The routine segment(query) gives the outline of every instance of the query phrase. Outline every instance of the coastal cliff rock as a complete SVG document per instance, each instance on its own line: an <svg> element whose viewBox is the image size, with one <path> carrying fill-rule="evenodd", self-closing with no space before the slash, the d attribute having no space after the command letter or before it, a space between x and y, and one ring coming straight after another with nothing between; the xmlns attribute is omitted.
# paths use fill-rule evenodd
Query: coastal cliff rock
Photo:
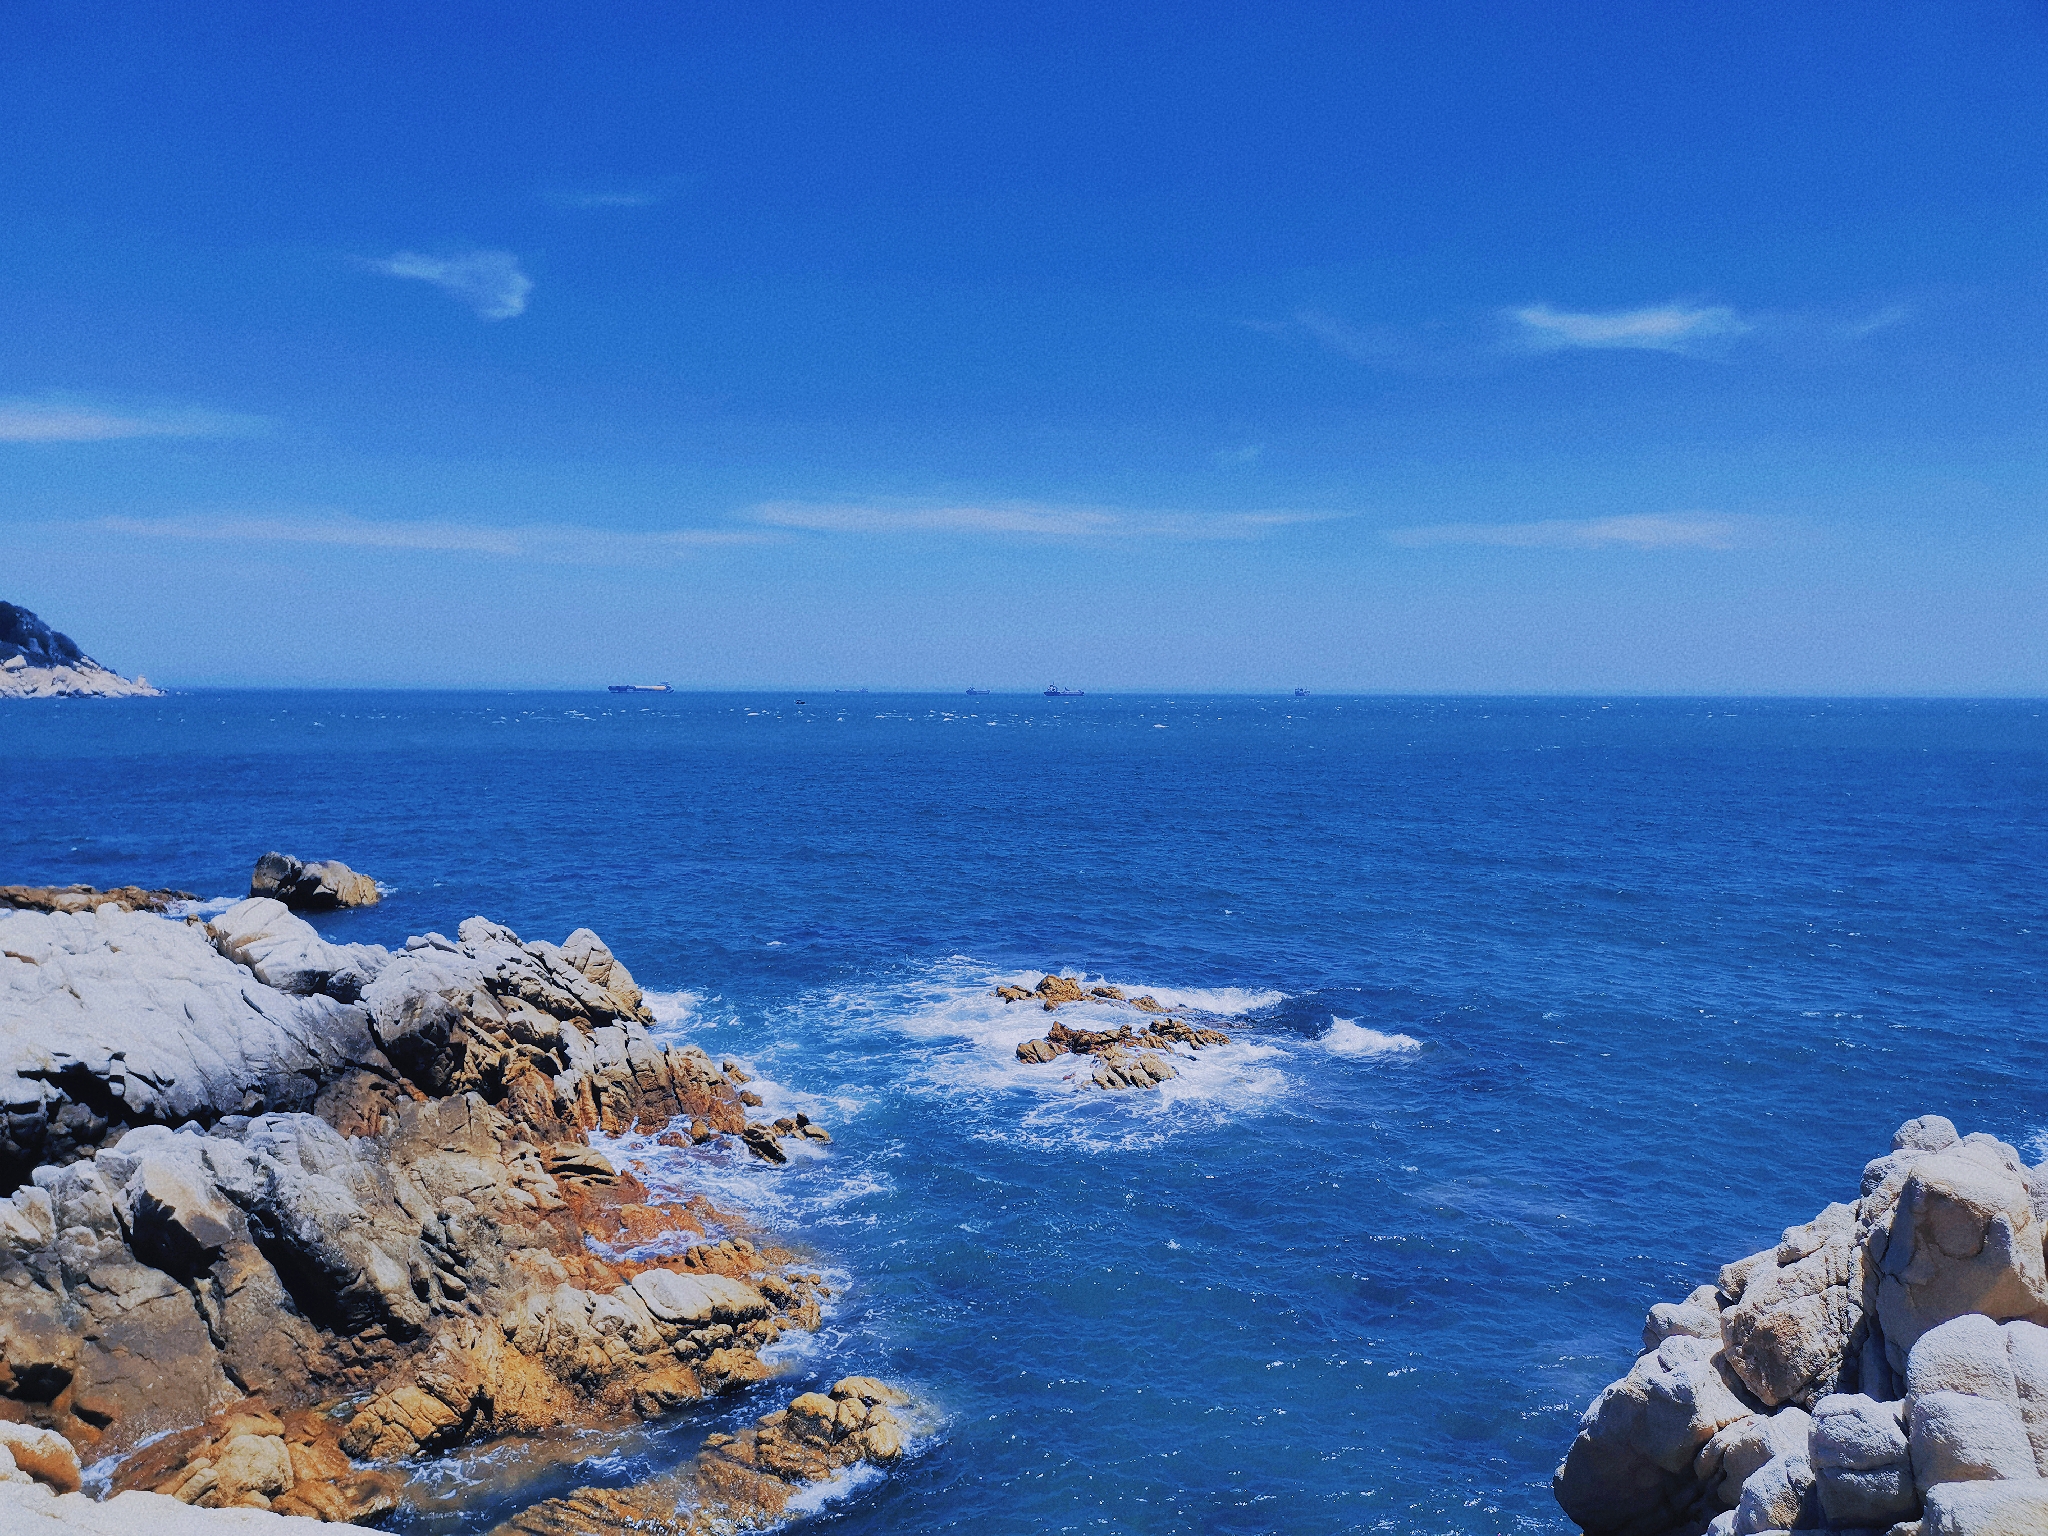
<svg viewBox="0 0 2048 1536"><path fill-rule="evenodd" d="M161 697L161 691L150 686L144 678L126 679L84 654L73 640L53 630L28 609L0 601L0 698L121 697Z"/></svg>
<svg viewBox="0 0 2048 1536"><path fill-rule="evenodd" d="M262 856L253 869L249 894L253 898L273 898L293 910L322 911L376 905L382 897L374 880L353 870L340 861L304 862L290 855L272 851Z"/></svg>
<svg viewBox="0 0 2048 1536"><path fill-rule="evenodd" d="M1717 1283L1651 1309L1636 1365L1589 1406L1553 1485L1561 1507L1590 1536L1743 1536L1795 1530L1896 1531L1901 1536L2000 1536L2048 1532L2048 1272L2044 1272L2048 1168L2027 1168L2013 1148L1983 1133L1961 1138L1947 1119L1926 1116L1901 1126L1890 1153L1866 1165L1860 1197L1786 1231L1777 1245L1722 1268Z"/></svg>
<svg viewBox="0 0 2048 1536"><path fill-rule="evenodd" d="M691 1468L626 1489L586 1488L532 1507L496 1528L491 1536L715 1536L761 1528L785 1515L793 1498L804 1489L861 1464L886 1467L904 1456L907 1428L893 1410L911 1405L910 1396L872 1377L849 1377L835 1383L828 1394L808 1391L736 1435L709 1435Z"/></svg>
<svg viewBox="0 0 2048 1536"><path fill-rule="evenodd" d="M644 999L625 966L587 929L554 946L473 917L453 940L429 933L399 950L330 944L275 899L251 898L203 924L104 906L91 913L0 912L0 1074L11 1197L0 1200L0 1410L98 1458L127 1455L113 1483L127 1511L158 1495L186 1514L238 1506L331 1521L375 1519L392 1507L396 1482L373 1464L508 1434L539 1435L654 1416L767 1375L758 1353L787 1329L817 1327L822 1286L784 1251L736 1237L675 1249L731 1218L700 1198L666 1203L588 1142L588 1134L686 1125L688 1144L748 1131L738 1069L652 1040ZM91 1531L107 1506L65 1503L60 1480L35 1516Z"/></svg>
<svg viewBox="0 0 2048 1536"><path fill-rule="evenodd" d="M0 910L0 1188L16 1188L37 1165L69 1162L131 1125L211 1123L224 1115L310 1108L324 1084L361 1065L389 1071L370 1033L368 1013L324 995L294 996L264 985L248 969L222 956L199 927L108 906L87 914Z"/></svg>

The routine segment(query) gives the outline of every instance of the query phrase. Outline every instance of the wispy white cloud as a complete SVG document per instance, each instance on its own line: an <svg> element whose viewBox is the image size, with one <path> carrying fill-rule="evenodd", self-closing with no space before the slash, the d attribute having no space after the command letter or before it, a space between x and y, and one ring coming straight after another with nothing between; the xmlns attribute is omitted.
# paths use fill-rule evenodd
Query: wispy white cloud
<svg viewBox="0 0 2048 1536"><path fill-rule="evenodd" d="M568 210L587 210L621 208L643 208L657 205L666 200L668 194L661 190L615 188L611 189L553 189L541 193L542 199L553 207Z"/></svg>
<svg viewBox="0 0 2048 1536"><path fill-rule="evenodd" d="M1859 340L1877 332L1902 323L1911 317L1911 310L1905 306L1896 304L1886 306L1858 321L1845 324L1839 327L1839 334L1847 339Z"/></svg>
<svg viewBox="0 0 2048 1536"><path fill-rule="evenodd" d="M1755 518L1704 513L1637 514L1585 519L1553 519L1513 523L1449 523L1390 530L1384 536L1389 543L1408 548L1461 545L1517 548L1592 549L1619 547L1647 550L1687 549L1723 551L1758 543L1762 529Z"/></svg>
<svg viewBox="0 0 2048 1536"><path fill-rule="evenodd" d="M1328 520L1337 513L1269 511L1235 513L1139 512L1018 502L908 506L877 504L775 502L755 507L753 516L766 525L810 531L875 536L938 534L1021 536L1069 540L1152 538L1192 540L1257 538L1289 526Z"/></svg>
<svg viewBox="0 0 2048 1536"><path fill-rule="evenodd" d="M46 397L39 399L0 399L0 442L35 443L71 443L143 438L195 438L251 436L264 430L268 424L259 418L198 408L136 409L103 406L76 400Z"/></svg>
<svg viewBox="0 0 2048 1536"><path fill-rule="evenodd" d="M1534 351L1589 349L1649 350L1689 354L1747 334L1757 327L1728 307L1672 303L1635 309L1603 312L1564 312L1542 302L1504 312L1518 347Z"/></svg>
<svg viewBox="0 0 2048 1536"><path fill-rule="evenodd" d="M523 314L534 285L521 269L515 255L502 250L480 250L453 256L434 256L406 251L366 263L371 269L390 276L430 282L471 308L481 318L488 320L508 319Z"/></svg>
<svg viewBox="0 0 2048 1536"><path fill-rule="evenodd" d="M749 528L689 528L648 531L616 530L561 524L480 524L448 520L380 521L343 514L292 514L279 515L205 514L162 519L104 518L97 525L108 533L139 538L211 541L247 545L281 544L318 545L360 549L482 555L575 564L620 565L646 563L704 548L768 543L779 537L768 530Z"/></svg>

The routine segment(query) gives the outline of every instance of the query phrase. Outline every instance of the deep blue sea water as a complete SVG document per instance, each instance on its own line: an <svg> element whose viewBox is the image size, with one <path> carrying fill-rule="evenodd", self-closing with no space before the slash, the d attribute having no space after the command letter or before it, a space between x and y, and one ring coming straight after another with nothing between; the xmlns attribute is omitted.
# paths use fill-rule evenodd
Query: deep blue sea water
<svg viewBox="0 0 2048 1536"><path fill-rule="evenodd" d="M1563 1532L1547 1481L1588 1398L1630 1364L1643 1313L1844 1196L1902 1119L1926 1111L2047 1151L2048 705L2032 702L1635 701L1016 697L224 693L0 706L0 881L164 884L233 895L266 848L341 858L391 887L381 907L320 921L331 937L393 944L480 911L536 938L593 926L652 992L669 1029L757 1067L776 1105L805 1108L837 1137L828 1154L778 1171L713 1159L679 1170L808 1248L843 1287L827 1329L752 1400L598 1447L582 1476L623 1482L803 1383L857 1371L914 1382L940 1416L916 1463L827 1507L841 1532ZM1082 1094L1012 1050L1050 1020L990 989L1063 967L1227 1016L1234 1037L1157 1094ZM433 1469L451 1491L483 1477L501 1490L466 1513L421 1514L415 1531L476 1530L505 1509L505 1471L476 1456Z"/></svg>

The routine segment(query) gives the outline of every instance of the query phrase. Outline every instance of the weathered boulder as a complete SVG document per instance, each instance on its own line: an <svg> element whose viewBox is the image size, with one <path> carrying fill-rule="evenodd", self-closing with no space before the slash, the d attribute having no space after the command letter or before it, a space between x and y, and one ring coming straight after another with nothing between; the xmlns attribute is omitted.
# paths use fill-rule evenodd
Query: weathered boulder
<svg viewBox="0 0 2048 1536"><path fill-rule="evenodd" d="M352 1003L389 962L389 953L380 946L334 944L322 938L304 919L294 916L281 900L252 897L226 909L205 923L206 935L225 958L247 967L263 984L294 995L323 994Z"/></svg>
<svg viewBox="0 0 2048 1536"><path fill-rule="evenodd" d="M1918 1536L2039 1536L2048 1529L2048 1481L2010 1482L1957 1482L1929 1489Z"/></svg>
<svg viewBox="0 0 2048 1536"><path fill-rule="evenodd" d="M1920 1502L1908 1451L1903 1402L1880 1403L1860 1393L1827 1396L1815 1406L1808 1456L1815 1470L1822 1509L1835 1527L1874 1527L1882 1529L1918 1514Z"/></svg>
<svg viewBox="0 0 2048 1536"><path fill-rule="evenodd" d="M1782 1455L1773 1458L1745 1481L1730 1528L1734 1536L1759 1536L1763 1533L1810 1528L1820 1519L1815 1472L1805 1455Z"/></svg>
<svg viewBox="0 0 2048 1536"><path fill-rule="evenodd" d="M6 1453L12 1465L22 1474L61 1493L75 1492L81 1487L82 1471L75 1449L60 1435L51 1430L14 1422L0 1421L0 1450Z"/></svg>
<svg viewBox="0 0 2048 1536"><path fill-rule="evenodd" d="M1692 1473L1706 1497L1701 1505L1733 1509L1740 1499L1745 1482L1770 1461L1779 1458L1799 1458L1807 1455L1812 1419L1798 1407L1786 1407L1773 1414L1755 1414L1736 1419L1721 1428L1694 1456Z"/></svg>
<svg viewBox="0 0 2048 1536"><path fill-rule="evenodd" d="M1755 1416L1756 1404L1726 1364L1714 1342L1675 1334L1638 1358L1628 1376L1608 1387L1585 1412L1572 1446L1552 1485L1563 1510L1586 1531L1606 1536L1660 1536L1705 1506L1710 1495L1692 1471L1696 1457L1726 1426Z"/></svg>
<svg viewBox="0 0 2048 1536"><path fill-rule="evenodd" d="M276 851L264 854L254 866L249 893L251 898L274 898L294 910L324 911L373 905L382 898L375 881L337 860L306 862Z"/></svg>
<svg viewBox="0 0 2048 1536"><path fill-rule="evenodd" d="M308 1108L325 1083L364 1061L379 1060L365 1011L324 996L292 996L260 983L249 970L220 955L198 926L104 906L89 915L0 910L0 1188L14 1189L37 1164L68 1162L128 1125L210 1123L221 1115Z"/></svg>
<svg viewBox="0 0 2048 1536"><path fill-rule="evenodd" d="M1878 1260L1877 1313L1892 1368L1903 1369L1906 1355L1923 1333L1953 1318L1977 1312L1999 1321L2021 1318L2048 1323L2048 1269L2044 1269L2042 1224L2036 1218L2026 1170L2013 1149L1987 1136L1971 1136L1946 1151L1893 1155L1908 1158L1890 1220L1873 1231L1869 1246Z"/></svg>
<svg viewBox="0 0 2048 1536"><path fill-rule="evenodd" d="M1863 1331L1863 1251L1857 1241L1856 1209L1833 1203L1811 1222L1786 1231L1777 1247L1722 1269L1719 1290L1733 1301L1719 1312L1729 1365L1761 1402L1773 1406L1789 1402L1807 1406L1834 1391L1855 1385L1857 1354Z"/></svg>

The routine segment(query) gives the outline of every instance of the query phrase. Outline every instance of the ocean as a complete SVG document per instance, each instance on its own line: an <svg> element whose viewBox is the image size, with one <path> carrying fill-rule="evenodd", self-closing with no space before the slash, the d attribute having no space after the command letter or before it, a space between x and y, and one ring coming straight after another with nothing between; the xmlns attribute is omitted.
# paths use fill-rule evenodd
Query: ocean
<svg viewBox="0 0 2048 1536"><path fill-rule="evenodd" d="M315 920L329 937L394 945L481 912L537 939L594 927L647 987L666 1033L749 1065L773 1110L805 1109L835 1141L785 1168L650 1147L651 1176L706 1190L807 1251L836 1292L821 1333L778 1351L781 1379L667 1425L587 1442L580 1466L541 1465L516 1447L450 1457L423 1469L405 1531L452 1536L581 1481L631 1482L807 1385L858 1372L910 1383L933 1407L911 1463L885 1480L827 1491L820 1517L842 1532L1568 1532L1547 1485L1587 1401L1632 1361L1643 1314L1844 1197L1902 1119L1934 1112L2048 1155L2048 706L2037 702L1109 697L225 692L0 706L0 882L170 885L230 897L266 849L342 859L387 885L380 907ZM1157 1092L1094 1093L1013 1056L1052 1016L992 993L1049 969L1142 990L1231 1034Z"/></svg>

